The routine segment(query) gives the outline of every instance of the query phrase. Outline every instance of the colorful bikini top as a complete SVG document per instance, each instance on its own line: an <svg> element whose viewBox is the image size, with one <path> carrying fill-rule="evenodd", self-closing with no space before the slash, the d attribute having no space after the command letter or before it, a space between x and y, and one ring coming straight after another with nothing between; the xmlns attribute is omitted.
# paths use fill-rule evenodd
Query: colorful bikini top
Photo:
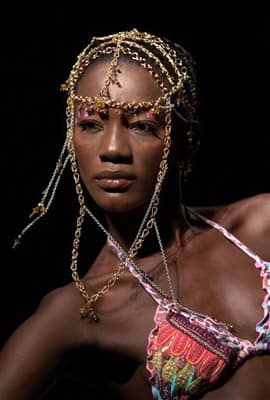
<svg viewBox="0 0 270 400"><path fill-rule="evenodd" d="M136 277L144 288L151 296L157 304L154 320L155 324L148 337L146 367L150 374L150 380L154 400L186 400L199 398L206 392L219 386L249 357L259 354L270 353L270 262L264 261L233 235L220 225L200 215L204 221L220 232L255 261L255 267L259 269L263 282L262 286L265 291L265 295L262 305L264 314L262 319L257 323L256 328L258 335L254 343L248 340L239 338L233 335L228 325L203 314L195 312L179 303L172 303L158 293L156 289L145 280L131 261L127 263L132 275ZM108 244L120 259L126 258L110 239Z"/></svg>

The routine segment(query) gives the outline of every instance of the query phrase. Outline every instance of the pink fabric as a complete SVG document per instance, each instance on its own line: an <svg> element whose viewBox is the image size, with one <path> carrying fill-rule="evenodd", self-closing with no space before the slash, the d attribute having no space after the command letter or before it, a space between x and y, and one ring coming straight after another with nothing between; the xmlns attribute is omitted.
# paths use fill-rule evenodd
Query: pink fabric
<svg viewBox="0 0 270 400"><path fill-rule="evenodd" d="M198 326L198 329L204 329L207 337L209 335L225 346L232 349L236 354L235 358L231 366L231 372L243 363L248 357L262 353L270 353L270 263L263 260L233 235L224 228L215 222L204 217L199 216L208 224L218 231L255 261L255 267L259 269L262 280L262 286L265 292L265 296L262 305L264 313L263 318L257 323L256 328L258 335L254 343L248 340L239 338L232 334L225 323L213 319L209 316L193 311L179 304L170 303L167 299L161 297L159 293L137 272L132 261L130 259L127 264L132 275L137 278L146 291L151 295L158 305L155 313L154 320L155 325L149 334L147 352L146 366L150 374L150 378L154 399L159 400L187 400L193 398L193 396L208 389L208 386L204 387L203 385L209 385L210 379L206 382L202 381L195 374L195 370L182 363L181 358L173 359L173 354L167 352L170 347L172 342L178 334L174 333L169 341L164 343L160 340L160 336L166 329L169 333L171 328L167 322L168 316L172 309L178 318L182 318L191 326ZM108 240L109 246L117 255L120 259L124 259L125 255L120 251L112 241ZM177 386L177 381L182 382L182 386ZM190 353L186 349L185 358ZM164 380L165 375L172 379ZM178 370L172 370L177 366Z"/></svg>

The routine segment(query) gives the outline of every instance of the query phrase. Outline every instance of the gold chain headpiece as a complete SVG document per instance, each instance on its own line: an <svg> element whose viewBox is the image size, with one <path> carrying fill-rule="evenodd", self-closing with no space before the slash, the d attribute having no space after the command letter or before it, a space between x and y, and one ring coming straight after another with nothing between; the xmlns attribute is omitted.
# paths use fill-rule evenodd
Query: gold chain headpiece
<svg viewBox="0 0 270 400"><path fill-rule="evenodd" d="M26 226L15 242L15 246L26 231L41 217L47 212L52 201L62 173L68 160L70 161L79 203L79 215L77 219L72 251L71 264L72 277L83 298L85 303L81 310L81 317L92 317L95 321L97 318L92 305L105 294L118 280L125 267L127 260L123 260L116 271L105 285L96 293L90 296L79 276L77 267L81 234L86 210L85 202L73 142L73 134L76 112L81 111L107 113L109 108L118 109L124 111L149 111L155 114L159 114L162 108L165 112L165 124L164 147L155 189L146 213L135 239L127 254L129 259L133 259L137 254L147 236L154 225L158 208L161 188L168 166L168 158L171 141L172 108L189 126L187 133L187 141L192 151L196 148L197 142L192 125L196 122L197 103L194 79L188 53L181 47L153 35L133 29L133 30L101 37L94 37L89 44L79 55L66 82L61 86L61 90L68 92L66 113L67 119L67 138L61 153L60 161L62 166L59 170L59 161L41 202L34 209L35 219ZM110 97L110 85L119 85L118 76L120 71L119 63L121 56L127 57L147 70L160 87L162 94L159 98L153 101L140 101L120 102ZM101 57L111 57L108 73L101 91L95 97L77 96L76 90L78 82L89 65ZM48 195L50 189L52 193L46 207L44 201ZM62 164L62 159L66 151L68 151L64 164Z"/></svg>

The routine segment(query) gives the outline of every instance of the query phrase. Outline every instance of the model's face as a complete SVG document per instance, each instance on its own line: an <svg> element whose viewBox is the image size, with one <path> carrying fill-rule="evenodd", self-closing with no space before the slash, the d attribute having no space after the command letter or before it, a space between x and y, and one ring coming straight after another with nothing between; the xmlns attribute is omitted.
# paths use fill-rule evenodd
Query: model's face
<svg viewBox="0 0 270 400"><path fill-rule="evenodd" d="M94 200L105 212L112 213L127 212L138 208L150 200L156 182L156 178L163 151L164 127L164 116L155 117L146 112L128 113L110 108L107 116L95 112L88 114L83 112L77 113L74 134L74 144L81 177L89 193ZM124 65L120 66L121 72L117 76L121 86L113 85L109 87L111 99L127 102L134 101L139 102L145 100L155 100L162 94L160 88L148 72L141 67L132 64ZM81 96L97 96L103 87L108 74L109 62L100 62L90 67L79 83L77 89L77 94Z"/></svg>

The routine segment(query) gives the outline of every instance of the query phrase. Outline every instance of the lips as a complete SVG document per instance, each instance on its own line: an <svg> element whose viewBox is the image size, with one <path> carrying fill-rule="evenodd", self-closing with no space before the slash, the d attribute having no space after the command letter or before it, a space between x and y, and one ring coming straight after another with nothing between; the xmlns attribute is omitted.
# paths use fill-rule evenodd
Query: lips
<svg viewBox="0 0 270 400"><path fill-rule="evenodd" d="M132 184L135 179L135 175L127 172L125 171L103 171L99 173L94 177L94 178L98 186L102 189L109 192L122 192L128 189Z"/></svg>

